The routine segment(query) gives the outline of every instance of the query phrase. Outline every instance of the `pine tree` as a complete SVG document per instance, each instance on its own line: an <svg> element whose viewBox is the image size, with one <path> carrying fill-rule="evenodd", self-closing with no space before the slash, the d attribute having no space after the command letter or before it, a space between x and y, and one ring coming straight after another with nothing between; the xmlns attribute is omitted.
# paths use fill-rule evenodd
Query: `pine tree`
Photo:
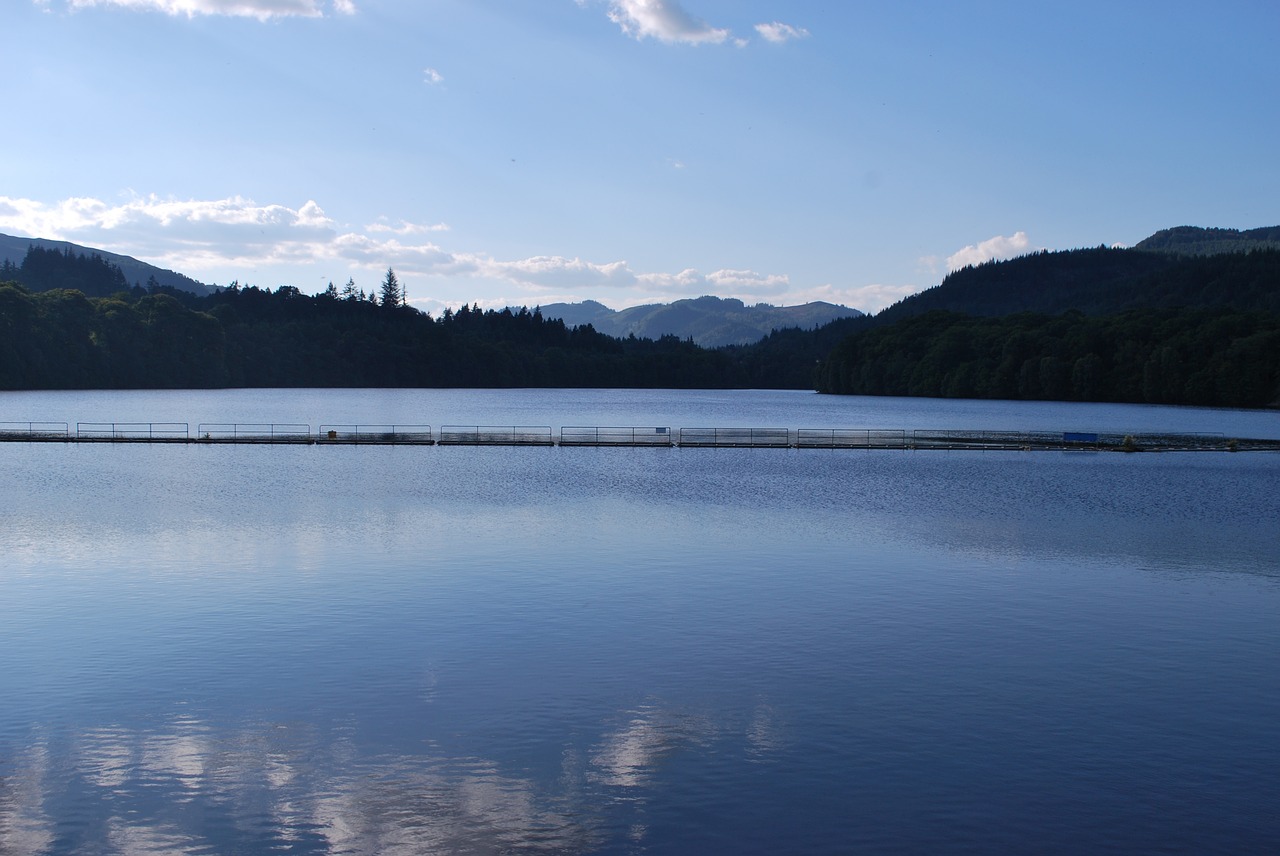
<svg viewBox="0 0 1280 856"><path fill-rule="evenodd" d="M402 302L401 288L397 277L393 269L389 267L381 286L381 306L388 308L395 308L400 306Z"/></svg>

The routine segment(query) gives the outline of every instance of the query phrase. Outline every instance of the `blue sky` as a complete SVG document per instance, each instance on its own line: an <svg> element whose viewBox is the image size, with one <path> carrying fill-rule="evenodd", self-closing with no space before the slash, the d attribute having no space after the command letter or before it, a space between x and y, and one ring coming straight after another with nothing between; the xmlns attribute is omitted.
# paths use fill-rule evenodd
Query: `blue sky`
<svg viewBox="0 0 1280 856"><path fill-rule="evenodd" d="M954 266L1036 250L1133 243L1159 229L1183 224L1243 228L1280 224L1279 2L820 2L816 0L5 0L0 16L7 130L0 137L0 233L69 240L126 254L214 283L290 284L312 293L350 279L370 291L393 266L418 307L528 305L596 299L616 308L708 294L786 305L821 299L873 311L938 282Z"/></svg>

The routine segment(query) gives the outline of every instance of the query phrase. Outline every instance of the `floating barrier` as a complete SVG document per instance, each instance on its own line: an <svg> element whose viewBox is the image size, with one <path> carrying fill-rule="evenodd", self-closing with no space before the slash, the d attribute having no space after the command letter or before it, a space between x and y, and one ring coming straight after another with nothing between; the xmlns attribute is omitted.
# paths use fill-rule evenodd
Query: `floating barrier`
<svg viewBox="0 0 1280 856"><path fill-rule="evenodd" d="M550 426L460 426L448 425L441 427L438 441L439 445L494 445L549 446L554 445Z"/></svg>
<svg viewBox="0 0 1280 856"><path fill-rule="evenodd" d="M432 445L436 442L430 425L321 425L316 435L316 442L322 444L420 445Z"/></svg>
<svg viewBox="0 0 1280 856"><path fill-rule="evenodd" d="M20 441L51 440L65 441L69 436L69 425L65 422L0 422L0 440Z"/></svg>
<svg viewBox="0 0 1280 856"><path fill-rule="evenodd" d="M201 423L197 430L197 440L204 442L258 444L310 444L313 440L309 424L271 423L250 424L240 423Z"/></svg>
<svg viewBox="0 0 1280 856"><path fill-rule="evenodd" d="M634 447L914 450L1199 451L1280 451L1280 439L1229 438L1220 433L1148 433L1013 431L946 429L919 429L915 430L846 428L688 428L609 426L565 426L556 435L550 426L514 426L444 425L436 432L427 424L322 424L315 433L304 423L199 423L194 434L186 422L78 422L73 432L66 422L16 421L0 423L0 442L256 444L344 445L601 446Z"/></svg>
<svg viewBox="0 0 1280 856"><path fill-rule="evenodd" d="M561 428L559 446L673 446L672 432L666 427L600 427L573 426Z"/></svg>
<svg viewBox="0 0 1280 856"><path fill-rule="evenodd" d="M189 423L112 423L77 423L76 436L77 441L138 442L187 442L189 438Z"/></svg>
<svg viewBox="0 0 1280 856"><path fill-rule="evenodd" d="M678 446L686 447L739 447L762 448L786 448L791 446L790 430L783 428L682 428L679 432Z"/></svg>
<svg viewBox="0 0 1280 856"><path fill-rule="evenodd" d="M908 448L908 433L903 430L867 429L799 429L796 433L794 445L798 448L823 448L904 449Z"/></svg>

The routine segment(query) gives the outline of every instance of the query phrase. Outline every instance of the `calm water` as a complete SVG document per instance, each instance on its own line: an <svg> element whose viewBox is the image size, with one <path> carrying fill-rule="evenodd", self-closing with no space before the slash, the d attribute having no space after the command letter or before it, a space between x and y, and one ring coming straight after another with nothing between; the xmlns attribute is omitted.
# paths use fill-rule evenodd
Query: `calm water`
<svg viewBox="0 0 1280 856"><path fill-rule="evenodd" d="M284 853L1273 852L1280 848L1280 679L1280 455L1253 453L1094 454L816 450L0 445L0 853ZM426 391L232 391L228 392L0 394L0 420L374 423L947 428L1218 431L1235 436L1279 437L1276 414L1165 408L833 398L778 392Z"/></svg>

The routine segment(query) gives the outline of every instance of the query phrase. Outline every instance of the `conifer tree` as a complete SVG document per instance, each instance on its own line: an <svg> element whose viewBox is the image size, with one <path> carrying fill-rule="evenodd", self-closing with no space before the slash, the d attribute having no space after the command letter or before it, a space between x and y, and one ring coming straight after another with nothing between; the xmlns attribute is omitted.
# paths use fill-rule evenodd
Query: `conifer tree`
<svg viewBox="0 0 1280 856"><path fill-rule="evenodd" d="M400 284L393 269L389 267L381 286L381 306L388 308L395 308L400 306L402 301Z"/></svg>

